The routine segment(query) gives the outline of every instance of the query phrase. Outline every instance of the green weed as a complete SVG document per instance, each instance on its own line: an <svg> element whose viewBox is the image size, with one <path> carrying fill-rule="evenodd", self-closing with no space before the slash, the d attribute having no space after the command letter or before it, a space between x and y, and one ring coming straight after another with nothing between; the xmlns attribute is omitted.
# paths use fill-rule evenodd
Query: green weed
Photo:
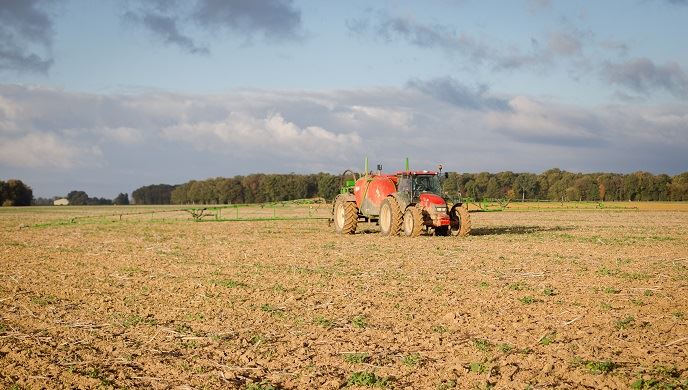
<svg viewBox="0 0 688 390"><path fill-rule="evenodd" d="M322 316L318 316L317 318L316 316L315 322L317 325L322 327L328 329L332 328L334 325L332 321Z"/></svg>
<svg viewBox="0 0 688 390"><path fill-rule="evenodd" d="M549 345L554 342L554 337L555 339L556 332L544 336L541 340L540 338L539 344L545 346Z"/></svg>
<svg viewBox="0 0 688 390"><path fill-rule="evenodd" d="M445 326L439 325L432 327L432 331L436 333L446 333L448 330Z"/></svg>
<svg viewBox="0 0 688 390"><path fill-rule="evenodd" d="M276 390L279 388L278 387L267 381L262 381L258 383L250 383L246 385L245 390Z"/></svg>
<svg viewBox="0 0 688 390"><path fill-rule="evenodd" d="M265 338L261 335L253 335L249 341L253 346L256 346L264 342L265 340Z"/></svg>
<svg viewBox="0 0 688 390"><path fill-rule="evenodd" d="M350 375L347 381L347 386L354 386L377 387L387 387L389 383L389 379L387 378L381 377L372 372L363 371L361 372L355 372Z"/></svg>
<svg viewBox="0 0 688 390"><path fill-rule="evenodd" d="M527 284L520 282L515 282L517 283L513 283L508 286L509 290L519 291L524 290L528 288Z"/></svg>
<svg viewBox="0 0 688 390"><path fill-rule="evenodd" d="M654 295L654 292L651 290L645 290L644 292L644 296L649 297Z"/></svg>
<svg viewBox="0 0 688 390"><path fill-rule="evenodd" d="M605 287L603 291L608 294L617 294L621 292L622 291L612 287Z"/></svg>
<svg viewBox="0 0 688 390"><path fill-rule="evenodd" d="M542 302L542 300L540 300L532 296L525 296L523 297L518 299L521 303L526 304L531 304L539 302Z"/></svg>
<svg viewBox="0 0 688 390"><path fill-rule="evenodd" d="M229 288L243 287L247 286L244 283L230 279L221 279L217 280L213 280L211 283L215 285L224 287Z"/></svg>
<svg viewBox="0 0 688 390"><path fill-rule="evenodd" d="M474 342L474 346L479 350L483 352L487 352L488 351L492 348L492 344L487 340L483 339L475 339Z"/></svg>
<svg viewBox="0 0 688 390"><path fill-rule="evenodd" d="M188 334L192 333L192 327L187 324L177 324L174 329L177 333L184 334Z"/></svg>
<svg viewBox="0 0 688 390"><path fill-rule="evenodd" d="M543 289L542 295L547 296L554 296L558 294L554 288L548 288L550 287Z"/></svg>
<svg viewBox="0 0 688 390"><path fill-rule="evenodd" d="M512 345L505 343L501 344L500 343L499 349L501 352L508 353L515 349L514 348Z"/></svg>
<svg viewBox="0 0 688 390"><path fill-rule="evenodd" d="M32 303L41 306L45 306L57 303L59 301L58 298L52 295L48 295L46 296L41 296L33 297L31 300Z"/></svg>
<svg viewBox="0 0 688 390"><path fill-rule="evenodd" d="M611 372L619 366L612 361L608 360L603 361L585 361L584 364L587 369L593 374L606 374Z"/></svg>
<svg viewBox="0 0 688 390"><path fill-rule="evenodd" d="M351 320L351 324L355 327L361 329L367 327L367 320L365 316L361 315L355 317Z"/></svg>
<svg viewBox="0 0 688 390"><path fill-rule="evenodd" d="M260 310L269 314L274 315L280 316L283 315L283 309L275 307L267 303L260 306Z"/></svg>
<svg viewBox="0 0 688 390"><path fill-rule="evenodd" d="M485 363L481 362L474 362L469 364L469 371L473 373L479 374L483 374L487 371L487 367Z"/></svg>
<svg viewBox="0 0 688 390"><path fill-rule="evenodd" d="M343 358L346 362L354 364L361 363L365 363L370 360L369 359L369 355L366 353L348 353L343 355Z"/></svg>
<svg viewBox="0 0 688 390"><path fill-rule="evenodd" d="M622 330L631 326L635 323L635 320L633 316L628 316L624 318L616 321L615 325L617 330Z"/></svg>
<svg viewBox="0 0 688 390"><path fill-rule="evenodd" d="M415 366L421 362L422 358L420 354L419 353L415 353L413 354L404 356L401 361L402 361L402 363L408 366Z"/></svg>

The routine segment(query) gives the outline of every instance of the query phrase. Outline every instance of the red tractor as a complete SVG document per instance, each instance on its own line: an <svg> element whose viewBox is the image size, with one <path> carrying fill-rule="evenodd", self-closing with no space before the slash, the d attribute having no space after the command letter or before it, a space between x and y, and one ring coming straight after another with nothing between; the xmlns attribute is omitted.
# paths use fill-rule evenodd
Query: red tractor
<svg viewBox="0 0 688 390"><path fill-rule="evenodd" d="M379 165L377 174L368 173L366 160L365 175L359 178L351 171L345 171L342 177L352 176L354 180L348 180L341 186L340 193L335 199L333 210L333 217L336 233L353 234L356 230L358 222L377 222L383 235L397 235L401 230L405 236L413 237L420 235L424 227L438 236L465 236L470 232L471 226L468 210L461 202L453 204L449 210L446 199L442 195L440 173L428 171L412 171L408 169L408 161L405 171L400 171L393 174L383 174Z"/></svg>

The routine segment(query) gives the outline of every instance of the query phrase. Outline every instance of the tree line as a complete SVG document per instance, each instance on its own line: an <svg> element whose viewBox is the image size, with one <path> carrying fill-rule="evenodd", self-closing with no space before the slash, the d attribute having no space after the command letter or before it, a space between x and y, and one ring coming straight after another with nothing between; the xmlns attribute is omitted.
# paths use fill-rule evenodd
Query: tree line
<svg viewBox="0 0 688 390"><path fill-rule="evenodd" d="M643 171L626 174L610 173L573 173L554 168L540 174L507 172L491 173L450 173L443 181L443 190L450 195L459 195L476 199L491 198L568 201L688 201L688 172L672 176L661 174L655 175ZM134 204L226 204L259 203L319 197L331 200L339 193L340 176L322 173L304 175L292 174L255 174L225 178L221 177L190 181L179 185L159 184L140 187L131 193ZM0 206L12 206L52 204L52 199L34 199L32 189L20 180L11 179L6 181L0 180ZM113 199L90 197L83 191L71 191L66 197L72 205L130 204L127 193L121 193Z"/></svg>
<svg viewBox="0 0 688 390"><path fill-rule="evenodd" d="M486 198L500 198L561 201L679 201L688 200L688 171L672 177L665 174L654 175L647 172L636 172L628 174L606 173L573 173L554 168L540 174L504 172L493 174L485 172L474 174L450 174L443 184L445 191L454 192L477 199Z"/></svg>
<svg viewBox="0 0 688 390"><path fill-rule="evenodd" d="M451 195L459 195L476 199L493 198L564 201L688 201L688 171L672 177L664 174L654 175L647 172L637 172L628 174L606 173L573 173L556 169L550 169L540 174L507 172L493 173L451 173L443 181L443 190ZM131 194L136 204L225 204L258 203L318 197L331 200L339 193L340 176L323 173L303 175L293 174L256 174L226 178L219 177L202 180L194 180L178 185L161 184L141 187Z"/></svg>

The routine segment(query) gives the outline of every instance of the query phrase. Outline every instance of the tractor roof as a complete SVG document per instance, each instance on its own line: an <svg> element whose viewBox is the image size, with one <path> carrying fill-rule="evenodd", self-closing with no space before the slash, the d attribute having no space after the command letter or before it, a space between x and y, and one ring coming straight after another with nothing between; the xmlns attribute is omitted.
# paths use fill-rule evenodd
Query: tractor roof
<svg viewBox="0 0 688 390"><path fill-rule="evenodd" d="M398 176L403 175L430 175L434 176L438 174L437 172L431 171L424 170L420 171L398 171L394 174Z"/></svg>

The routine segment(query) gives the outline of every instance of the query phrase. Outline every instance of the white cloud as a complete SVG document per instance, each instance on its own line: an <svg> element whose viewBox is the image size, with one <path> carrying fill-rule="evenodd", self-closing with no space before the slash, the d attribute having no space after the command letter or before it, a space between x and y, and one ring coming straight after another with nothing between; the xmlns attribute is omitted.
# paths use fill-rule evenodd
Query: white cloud
<svg viewBox="0 0 688 390"><path fill-rule="evenodd" d="M213 122L206 122L182 123L164 128L161 132L165 138L187 142L202 150L209 150L231 152L239 151L252 153L259 152L303 159L307 160L320 157L338 155L362 142L357 133L348 133L338 134L317 126L307 126L302 128L293 123L288 121L279 113L269 114L263 118L258 118L242 113L232 112L224 120Z"/></svg>
<svg viewBox="0 0 688 390"><path fill-rule="evenodd" d="M102 154L98 146L82 147L68 144L57 136L53 134L33 133L17 138L0 138L0 164L23 168L49 168L68 169L98 160Z"/></svg>

